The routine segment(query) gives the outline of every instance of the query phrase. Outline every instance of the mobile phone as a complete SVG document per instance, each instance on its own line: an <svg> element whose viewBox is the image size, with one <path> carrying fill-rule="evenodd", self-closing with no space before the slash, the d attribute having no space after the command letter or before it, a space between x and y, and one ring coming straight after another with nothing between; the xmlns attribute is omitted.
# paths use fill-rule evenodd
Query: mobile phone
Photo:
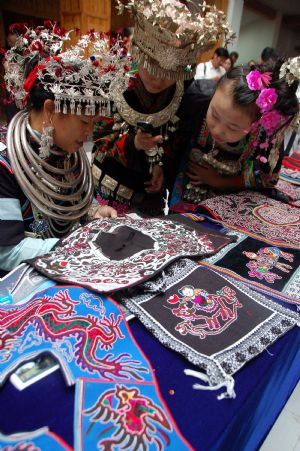
<svg viewBox="0 0 300 451"><path fill-rule="evenodd" d="M153 126L150 122L144 121L138 121L137 124L137 128L138 128L143 132L148 133L153 135L154 131L154 127Z"/></svg>

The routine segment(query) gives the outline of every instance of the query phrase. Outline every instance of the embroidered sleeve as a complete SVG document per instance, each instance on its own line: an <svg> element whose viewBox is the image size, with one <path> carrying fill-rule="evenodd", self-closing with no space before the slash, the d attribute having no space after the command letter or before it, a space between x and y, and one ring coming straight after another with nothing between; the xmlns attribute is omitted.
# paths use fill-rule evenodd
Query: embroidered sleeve
<svg viewBox="0 0 300 451"><path fill-rule="evenodd" d="M7 246L16 244L24 238L24 231L23 212L22 207L24 198L21 193L19 187L13 174L11 166L7 158L6 149L5 149L0 152L0 226L0 246Z"/></svg>
<svg viewBox="0 0 300 451"><path fill-rule="evenodd" d="M130 132L128 133L122 133L118 130L113 130L114 123L113 118L102 118L100 122L96 126L94 130L94 139L96 150L96 158L102 161L102 155L104 159L107 156L113 158L121 163L125 166L138 171L145 171L146 159L143 151L139 151L135 148L134 141L135 134Z"/></svg>
<svg viewBox="0 0 300 451"><path fill-rule="evenodd" d="M107 118L103 116L100 121L96 125L93 132L93 140L95 144L96 154L103 154L103 156L108 156L114 158L120 162L125 165L127 164L125 155L124 150L124 143L126 139L127 135L120 135L120 131L113 129L114 121L112 117Z"/></svg>

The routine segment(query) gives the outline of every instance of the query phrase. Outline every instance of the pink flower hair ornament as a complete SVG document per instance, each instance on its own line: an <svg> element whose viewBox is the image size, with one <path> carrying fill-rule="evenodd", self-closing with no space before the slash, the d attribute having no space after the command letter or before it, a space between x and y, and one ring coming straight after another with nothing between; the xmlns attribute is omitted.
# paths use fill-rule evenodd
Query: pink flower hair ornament
<svg viewBox="0 0 300 451"><path fill-rule="evenodd" d="M272 77L272 72L266 72L262 73L256 69L251 71L250 71L246 78L249 89L253 91L260 91L259 95L256 100L256 104L261 112L260 118L252 124L252 131L259 134L259 131L262 126L267 136L263 143L259 144L259 140L255 140L253 143L254 148L258 145L261 150L267 151L269 144L269 139L279 127L282 122L286 117L280 114L274 107L278 99L278 95L275 88L269 88ZM263 155L258 154L257 159L263 163L267 163L268 159Z"/></svg>

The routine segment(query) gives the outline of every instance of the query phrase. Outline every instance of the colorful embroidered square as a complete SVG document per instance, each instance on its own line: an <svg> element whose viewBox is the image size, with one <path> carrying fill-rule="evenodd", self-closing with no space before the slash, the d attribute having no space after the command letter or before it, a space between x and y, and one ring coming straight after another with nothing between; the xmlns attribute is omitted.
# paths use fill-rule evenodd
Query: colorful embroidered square
<svg viewBox="0 0 300 451"><path fill-rule="evenodd" d="M264 293L280 300L300 305L300 249L287 248L280 246L272 246L264 241L256 239L243 233L236 231L231 231L237 237L237 241L222 249L218 253L203 260L200 264L207 265L211 265L212 269L221 271L230 276L236 277L245 283L250 284L254 289L258 289Z"/></svg>
<svg viewBox="0 0 300 451"><path fill-rule="evenodd" d="M140 283L154 275L173 261L184 256L195 256L199 257L211 254L220 248L220 243L215 248L208 233L199 233L191 227L171 220L155 219L134 219L128 217L124 218L95 220L76 230L63 240L50 253L31 262L36 269L48 277L60 282L75 283L98 292L111 292Z"/></svg>
<svg viewBox="0 0 300 451"><path fill-rule="evenodd" d="M235 282L224 276L214 273L211 269L197 266L192 260L182 259L168 267L162 276L157 277L139 287L128 290L127 295L118 294L119 299L149 328L162 343L185 356L192 363L198 365L200 369L205 371L206 375L199 372L199 377L207 382L210 386L218 388L222 385L227 386L227 396L234 396L232 375L248 361L260 353L280 336L294 326L299 320L299 315L269 301L260 294L251 290L241 283Z"/></svg>
<svg viewBox="0 0 300 451"><path fill-rule="evenodd" d="M233 194L215 197L202 202L199 206L205 208L211 213L213 217L220 220L227 225L249 233L259 238L261 237L270 243L281 246L290 245L294 247L300 247L300 210L297 208L267 197L257 192L249 191L244 191L237 194Z"/></svg>

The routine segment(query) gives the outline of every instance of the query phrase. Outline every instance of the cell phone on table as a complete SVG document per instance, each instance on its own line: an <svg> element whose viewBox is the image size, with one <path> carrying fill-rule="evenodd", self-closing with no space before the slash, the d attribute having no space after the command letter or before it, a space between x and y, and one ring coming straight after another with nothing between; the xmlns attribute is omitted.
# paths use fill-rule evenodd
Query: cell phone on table
<svg viewBox="0 0 300 451"><path fill-rule="evenodd" d="M141 130L143 132L148 133L152 135L154 134L154 129L153 125L149 122L145 121L138 121L137 124L137 128Z"/></svg>

